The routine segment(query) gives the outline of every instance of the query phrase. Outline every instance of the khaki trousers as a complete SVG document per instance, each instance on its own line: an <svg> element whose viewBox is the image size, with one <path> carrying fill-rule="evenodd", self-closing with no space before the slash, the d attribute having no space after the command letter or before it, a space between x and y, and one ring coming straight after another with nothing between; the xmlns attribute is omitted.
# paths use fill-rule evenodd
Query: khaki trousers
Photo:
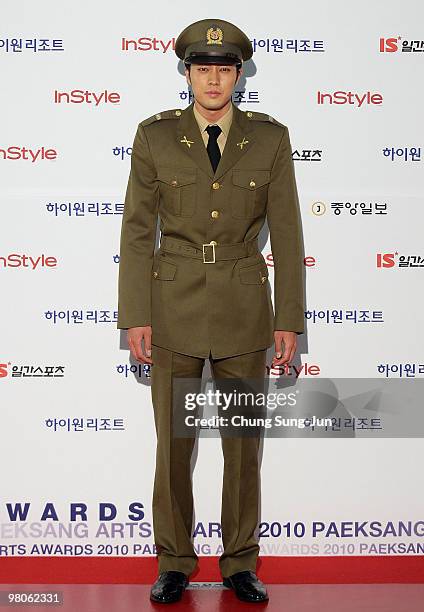
<svg viewBox="0 0 424 612"><path fill-rule="evenodd" d="M172 423L172 377L201 378L205 359L181 354L152 344L152 358L151 391L157 437L156 464L152 504L154 539L158 554L159 571L177 570L189 575L196 569L198 557L194 549L191 537L193 520L193 499L190 464L195 438L179 438L173 436ZM259 516L260 475L258 452L261 437L227 437L221 436L224 461L221 513L222 540L224 552L219 559L219 565L222 576L227 577L239 571L250 570L255 572L259 548L256 532ZM209 355L212 378L260 378L265 377L266 349L227 358L214 359Z"/></svg>

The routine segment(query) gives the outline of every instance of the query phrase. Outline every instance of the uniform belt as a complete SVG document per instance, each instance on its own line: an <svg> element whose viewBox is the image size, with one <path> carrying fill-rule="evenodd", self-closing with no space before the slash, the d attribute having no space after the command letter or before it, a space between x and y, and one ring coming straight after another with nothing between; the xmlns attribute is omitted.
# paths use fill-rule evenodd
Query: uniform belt
<svg viewBox="0 0 424 612"><path fill-rule="evenodd" d="M257 238L245 242L229 244L219 244L212 241L209 243L199 244L172 238L168 236L162 236L160 244L160 250L175 253L197 259L203 260L203 263L215 263L216 261L237 259L247 257L255 254L259 252Z"/></svg>

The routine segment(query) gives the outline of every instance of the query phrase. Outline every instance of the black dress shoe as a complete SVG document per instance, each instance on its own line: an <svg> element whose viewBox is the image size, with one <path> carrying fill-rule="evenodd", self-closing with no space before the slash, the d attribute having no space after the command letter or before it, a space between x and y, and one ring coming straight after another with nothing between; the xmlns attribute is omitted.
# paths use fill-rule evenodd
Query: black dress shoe
<svg viewBox="0 0 424 612"><path fill-rule="evenodd" d="M182 572L173 570L169 570L160 573L156 581L151 587L150 598L153 601L160 603L171 603L177 601L181 598L183 592L188 583L188 577Z"/></svg>
<svg viewBox="0 0 424 612"><path fill-rule="evenodd" d="M248 602L260 602L267 601L269 598L265 586L257 577L255 573L249 570L245 570L224 578L223 581L224 586L230 587L234 590L236 595L240 600Z"/></svg>

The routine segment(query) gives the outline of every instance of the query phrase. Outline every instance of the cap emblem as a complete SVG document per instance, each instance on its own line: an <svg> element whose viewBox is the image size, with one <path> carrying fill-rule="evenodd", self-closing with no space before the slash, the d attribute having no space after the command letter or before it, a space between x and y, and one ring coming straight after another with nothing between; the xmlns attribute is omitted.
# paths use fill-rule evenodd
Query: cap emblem
<svg viewBox="0 0 424 612"><path fill-rule="evenodd" d="M219 27L213 28L215 27L209 27L206 33L207 43L207 44L214 45L222 45L223 41L223 31Z"/></svg>

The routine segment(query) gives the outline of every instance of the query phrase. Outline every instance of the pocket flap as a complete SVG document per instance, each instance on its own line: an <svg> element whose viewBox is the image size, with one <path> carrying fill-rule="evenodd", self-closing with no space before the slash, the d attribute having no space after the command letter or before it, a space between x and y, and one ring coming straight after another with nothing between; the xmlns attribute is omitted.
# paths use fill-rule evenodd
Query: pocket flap
<svg viewBox="0 0 424 612"><path fill-rule="evenodd" d="M270 182L270 170L233 170L232 175L232 182L236 185L250 190L254 190L265 185Z"/></svg>
<svg viewBox="0 0 424 612"><path fill-rule="evenodd" d="M157 172L157 179L162 182L166 183L173 187L179 187L190 184L194 183L196 180L196 168L175 168L160 166Z"/></svg>
<svg viewBox="0 0 424 612"><path fill-rule="evenodd" d="M157 259L154 263L152 271L152 275L154 279L159 280L173 280L176 272L177 266L175 263L161 259Z"/></svg>
<svg viewBox="0 0 424 612"><path fill-rule="evenodd" d="M240 281L245 284L264 284L268 279L268 271L261 263L245 268L240 268L239 271Z"/></svg>

